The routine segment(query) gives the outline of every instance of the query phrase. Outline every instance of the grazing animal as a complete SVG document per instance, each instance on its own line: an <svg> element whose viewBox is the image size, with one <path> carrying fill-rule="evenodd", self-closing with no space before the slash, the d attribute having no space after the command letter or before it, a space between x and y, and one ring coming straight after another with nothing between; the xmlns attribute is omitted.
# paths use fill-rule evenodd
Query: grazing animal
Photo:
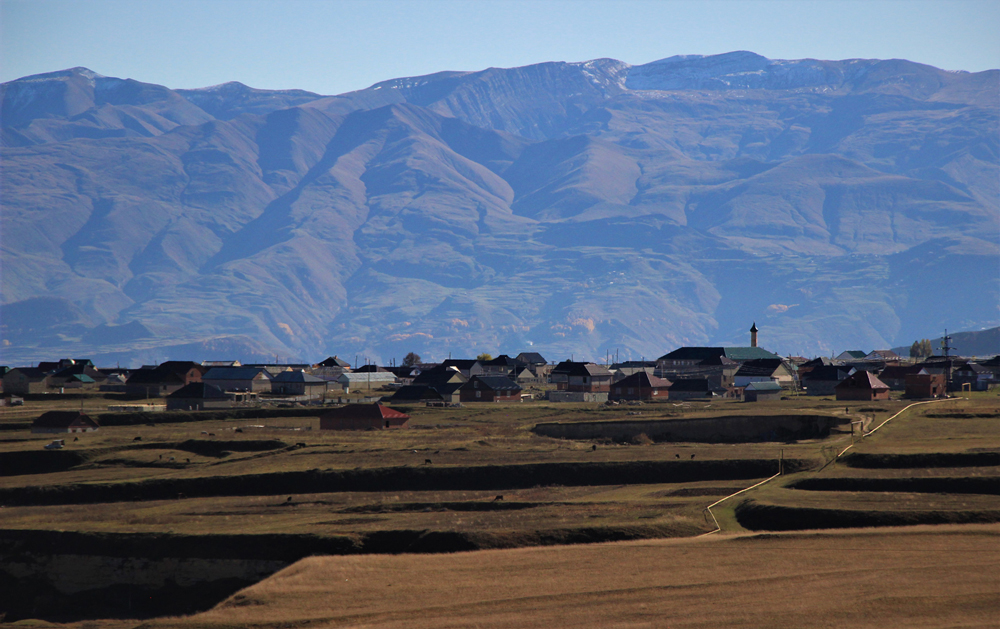
<svg viewBox="0 0 1000 629"><path fill-rule="evenodd" d="M440 450L436 451L435 450L434 454L439 454L440 452Z"/></svg>
<svg viewBox="0 0 1000 629"><path fill-rule="evenodd" d="M596 451L597 449L597 445L595 444L593 445L592 446L592 451Z"/></svg>
<svg viewBox="0 0 1000 629"><path fill-rule="evenodd" d="M142 439L142 437L140 436L138 436L134 438L133 441L141 441Z"/></svg>
<svg viewBox="0 0 1000 629"><path fill-rule="evenodd" d="M693 460L695 458L695 454L691 454L691 457L689 457Z"/></svg>
<svg viewBox="0 0 1000 629"><path fill-rule="evenodd" d="M162 460L163 459L163 455L161 455L163 454L159 455L159 460Z"/></svg>
<svg viewBox="0 0 1000 629"><path fill-rule="evenodd" d="M208 432L206 431L201 431L201 434L204 435L208 435Z"/></svg>
<svg viewBox="0 0 1000 629"><path fill-rule="evenodd" d="M244 432L242 428L237 428L236 427L235 432L239 433L243 433Z"/></svg>
<svg viewBox="0 0 1000 629"><path fill-rule="evenodd" d="M493 498L493 502L499 501L503 501L504 500L504 496L502 495L496 495L494 499Z"/></svg>
<svg viewBox="0 0 1000 629"><path fill-rule="evenodd" d="M213 433L208 433L208 436L215 437L213 436L217 436Z"/></svg>
<svg viewBox="0 0 1000 629"><path fill-rule="evenodd" d="M191 462L190 458L186 458L185 461L186 459L186 463L190 463Z"/></svg>
<svg viewBox="0 0 1000 629"><path fill-rule="evenodd" d="M75 441L79 441L79 437L75 437L74 440Z"/></svg>
<svg viewBox="0 0 1000 629"><path fill-rule="evenodd" d="M679 454L675 454L675 458L679 459L680 457L680 455Z"/></svg>
<svg viewBox="0 0 1000 629"><path fill-rule="evenodd" d="M424 464L426 465L428 465L432 464L432 463L431 459L425 459Z"/></svg>
<svg viewBox="0 0 1000 629"><path fill-rule="evenodd" d="M286 501L287 502L291 502L293 500L292 496L289 496Z"/></svg>
<svg viewBox="0 0 1000 629"><path fill-rule="evenodd" d="M175 457L170 457L169 460L171 462L175 461Z"/></svg>

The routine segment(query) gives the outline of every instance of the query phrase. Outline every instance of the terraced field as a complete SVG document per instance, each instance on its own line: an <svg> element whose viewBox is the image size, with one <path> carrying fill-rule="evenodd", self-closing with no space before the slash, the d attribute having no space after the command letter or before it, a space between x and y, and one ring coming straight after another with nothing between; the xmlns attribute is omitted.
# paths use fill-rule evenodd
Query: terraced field
<svg viewBox="0 0 1000 629"><path fill-rule="evenodd" d="M729 401L620 407L535 403L445 409L413 408L409 431L320 432L317 414L288 417L229 417L164 414L104 427L54 452L40 448L52 437L33 435L22 426L46 407L40 402L0 423L0 585L9 619L40 617L62 621L124 617L143 618L204 610L281 568L312 554L347 555L448 552L704 535L720 525L722 534L814 528L1000 522L1000 398L995 393L911 408L862 441L849 422L863 420L869 431L908 406L906 401L846 404L812 397L752 405ZM618 426L647 422L662 427L672 421L763 415L827 416L834 428L826 437L740 443L655 441L642 433L618 438L556 439L532 431L537 424L592 422ZM781 458L784 475L705 512L707 505L775 475ZM66 565L90 566L79 575Z"/></svg>

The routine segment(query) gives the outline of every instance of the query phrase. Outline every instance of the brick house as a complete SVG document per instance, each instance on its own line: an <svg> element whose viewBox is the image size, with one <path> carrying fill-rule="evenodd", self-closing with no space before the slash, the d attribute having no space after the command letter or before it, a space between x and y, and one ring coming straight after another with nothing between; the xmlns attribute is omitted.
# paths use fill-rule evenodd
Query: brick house
<svg viewBox="0 0 1000 629"><path fill-rule="evenodd" d="M611 385L609 400L666 400L669 396L671 382L665 379L654 376L645 371L639 371Z"/></svg>
<svg viewBox="0 0 1000 629"><path fill-rule="evenodd" d="M905 378L905 396L908 398L933 398L945 394L947 390L947 377L943 370L923 368L916 373L907 374Z"/></svg>
<svg viewBox="0 0 1000 629"><path fill-rule="evenodd" d="M506 376L474 376L460 387L459 392L461 402L506 402L521 401L521 386Z"/></svg>
<svg viewBox="0 0 1000 629"><path fill-rule="evenodd" d="M166 396L193 382L201 382L203 375L209 370L200 364L189 361L168 361L152 368L142 368L130 373L125 383L126 393L131 396L150 397Z"/></svg>
<svg viewBox="0 0 1000 629"><path fill-rule="evenodd" d="M409 415L395 410L377 403L370 404L351 404L338 408L333 409L320 417L320 430L346 430L395 429L408 428Z"/></svg>
<svg viewBox="0 0 1000 629"><path fill-rule="evenodd" d="M871 372L867 371L856 371L835 386L836 400L841 401L866 401L889 400L889 387Z"/></svg>

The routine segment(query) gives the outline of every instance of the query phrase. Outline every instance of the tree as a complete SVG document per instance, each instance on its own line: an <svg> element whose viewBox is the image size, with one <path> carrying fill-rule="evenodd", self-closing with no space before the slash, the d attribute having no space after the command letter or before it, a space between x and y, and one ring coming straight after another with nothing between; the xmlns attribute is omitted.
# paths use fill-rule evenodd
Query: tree
<svg viewBox="0 0 1000 629"><path fill-rule="evenodd" d="M911 358L925 358L933 355L933 348L929 339L923 339L918 341L914 341L910 348L910 352L909 353Z"/></svg>
<svg viewBox="0 0 1000 629"><path fill-rule="evenodd" d="M483 362L489 361L493 359L492 355L486 352L482 353L477 356L477 360Z"/></svg>
<svg viewBox="0 0 1000 629"><path fill-rule="evenodd" d="M410 352L404 357L402 362L403 366L410 367L417 364L421 362L421 357L417 354L413 352Z"/></svg>

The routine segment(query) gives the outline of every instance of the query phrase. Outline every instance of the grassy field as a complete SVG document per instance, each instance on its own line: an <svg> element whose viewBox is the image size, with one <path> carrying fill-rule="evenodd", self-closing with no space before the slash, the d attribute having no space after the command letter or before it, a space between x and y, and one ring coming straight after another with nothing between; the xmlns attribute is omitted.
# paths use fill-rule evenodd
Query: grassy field
<svg viewBox="0 0 1000 629"><path fill-rule="evenodd" d="M912 407L863 440L851 436L848 423L825 438L742 444L553 439L530 431L539 422L633 421L772 414L836 416L877 426L910 404L904 400L847 403L808 397L758 404L724 401L613 406L535 402L443 408L410 407L410 430L339 432L318 430L318 415L173 422L169 413L155 415L149 424L111 426L67 440L64 451L41 450L54 435L32 435L23 425L53 407L80 408L80 400L34 401L0 415L0 532L68 532L96 536L150 536L159 543L226 536L230 546L242 536L286 536L349 541L346 547L362 553L486 549L644 538L690 538L716 529L704 507L772 475L783 456L787 474L712 509L723 531L703 540L605 546L607 558L577 547L481 555L491 561L510 561L514 592L497 600L473 594L469 615L447 601L438 606L441 623L412 624L423 608L393 589L392 605L337 591L321 597L365 601L365 613L336 608L301 618L279 606L296 587L288 574L311 574L322 582L331 566L355 566L373 579L384 570L398 571L392 585L367 582L374 589L398 587L424 562L446 573L476 554L455 555L453 568L445 558L360 556L305 561L242 595L251 598L271 587L284 594L249 604L237 599L180 625L237 626L245 608L323 626L365 625L380 626L463 626L479 612L493 619L481 626L521 626L526 617L588 619L569 608L580 602L624 626L758 626L781 622L802 627L792 595L775 595L772 612L741 613L735 601L788 588L791 578L818 584L820 590L849 588L850 578L875 585L881 567L869 575L861 562L840 571L795 564L814 550L819 563L840 543L863 549L909 543L906 531L867 540L874 532L780 537L794 546L782 560L779 545L748 531L938 524L937 528L913 528L928 541L940 530L949 544L972 546L994 540L997 530L980 526L1000 519L1000 462L1000 396L994 393ZM867 608L874 619L895 617L920 585L907 584L903 562L884 574L900 581L887 603L871 589L803 605L832 613L830 626L852 626L842 620ZM648 591L637 583L643 552L660 553L705 588L677 593L668 568L659 568ZM746 564L710 563L718 549L760 548L760 567L779 573L774 580L733 578L733 570L751 570ZM568 585L532 599L532 571ZM680 613L683 605L719 606L719 618ZM411 597L445 596L421 575ZM96 396L82 401L88 413L102 413L108 401ZM974 621L976 605L985 604L976 592L960 618ZM925 604L931 615L950 613L944 600ZM679 619L666 625L650 621L651 613ZM429 532L448 536L420 546ZM712 577L698 572L703 561L712 566ZM489 574L483 573L479 587L488 590ZM726 541L706 541L733 534L742 536ZM592 567L572 571L575 561Z"/></svg>
<svg viewBox="0 0 1000 629"><path fill-rule="evenodd" d="M995 627L1000 606L1000 527L990 526L869 530L848 532L734 536L417 556L315 557L303 561L235 595L208 612L185 618L156 620L142 625L150 629L226 629L240 627L430 627L873 627Z"/></svg>

